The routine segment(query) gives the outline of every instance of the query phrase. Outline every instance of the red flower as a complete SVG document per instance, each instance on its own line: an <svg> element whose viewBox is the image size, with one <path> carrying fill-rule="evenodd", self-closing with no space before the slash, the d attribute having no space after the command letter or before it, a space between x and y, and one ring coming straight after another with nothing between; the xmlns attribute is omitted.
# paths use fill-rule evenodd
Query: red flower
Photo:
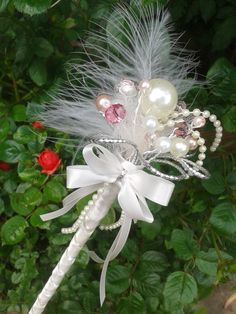
<svg viewBox="0 0 236 314"><path fill-rule="evenodd" d="M5 162L1 161L0 162L0 169L5 171L9 171L11 169L11 165Z"/></svg>
<svg viewBox="0 0 236 314"><path fill-rule="evenodd" d="M53 151L48 149L44 149L46 150L42 151L37 159L37 160L39 164L42 168L42 173L45 173L49 175L53 174L58 168L61 162L61 160L57 154Z"/></svg>
<svg viewBox="0 0 236 314"><path fill-rule="evenodd" d="M39 121L34 121L33 123L32 121L32 126L37 129L42 129L43 128L43 124Z"/></svg>

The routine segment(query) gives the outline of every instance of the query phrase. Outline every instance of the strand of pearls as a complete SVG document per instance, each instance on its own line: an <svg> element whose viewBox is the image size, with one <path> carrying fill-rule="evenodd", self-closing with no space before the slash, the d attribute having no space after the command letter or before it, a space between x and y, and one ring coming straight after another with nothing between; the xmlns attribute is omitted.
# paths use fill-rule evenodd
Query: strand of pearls
<svg viewBox="0 0 236 314"><path fill-rule="evenodd" d="M93 200L89 200L88 204L86 205L80 214L80 215L73 225L71 227L67 228L62 228L61 231L63 234L67 234L74 233L80 228L83 223L86 216L90 210L92 208L93 208L95 202L101 198L104 191L104 188L99 188L101 189L98 189L97 193L93 194L92 199ZM109 183L105 183L104 186L107 186L108 184Z"/></svg>
<svg viewBox="0 0 236 314"><path fill-rule="evenodd" d="M99 226L100 230L111 231L115 229L116 229L121 226L124 220L125 214L122 210L122 212L119 220L113 224L107 225L101 225Z"/></svg>
<svg viewBox="0 0 236 314"><path fill-rule="evenodd" d="M210 122L212 122L216 130L216 135L214 140L210 148L210 149L213 153L219 145L221 141L223 134L222 135L223 128L222 128L220 120L217 119L216 115L212 114L207 110L203 111L203 112L199 109L195 109L191 112L187 109L185 109L182 111L182 115L185 117L187 117L191 114L192 114L196 117L201 115L205 118L209 119ZM205 159L203 155L203 154L206 150L206 148L203 143L198 145L203 146L205 147L200 147L199 149L202 154L199 159L201 160ZM204 139L200 138L199 137L200 143L202 143ZM198 131L193 131L196 132Z"/></svg>

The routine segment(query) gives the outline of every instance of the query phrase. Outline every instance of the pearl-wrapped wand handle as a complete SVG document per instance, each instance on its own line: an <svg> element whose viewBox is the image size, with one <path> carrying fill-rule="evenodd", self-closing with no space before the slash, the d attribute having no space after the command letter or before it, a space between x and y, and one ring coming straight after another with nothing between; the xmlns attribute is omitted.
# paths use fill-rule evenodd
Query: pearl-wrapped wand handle
<svg viewBox="0 0 236 314"><path fill-rule="evenodd" d="M119 187L117 183L105 183L103 187L98 190L96 199L90 207L89 211L87 213L81 226L76 233L72 239L68 247L65 251L57 265L54 269L49 279L41 292L38 296L29 313L30 314L41 314L52 297L60 284L65 275L68 271L74 262L80 251L89 239L91 235L99 224L101 220L105 217L109 210L109 209L116 198L119 190Z"/></svg>

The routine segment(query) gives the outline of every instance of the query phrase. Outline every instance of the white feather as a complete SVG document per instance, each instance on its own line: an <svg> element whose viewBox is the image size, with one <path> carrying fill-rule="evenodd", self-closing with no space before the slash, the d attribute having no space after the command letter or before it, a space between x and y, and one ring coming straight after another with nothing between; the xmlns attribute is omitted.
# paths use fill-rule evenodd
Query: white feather
<svg viewBox="0 0 236 314"><path fill-rule="evenodd" d="M163 78L171 82L176 87L180 99L196 83L195 70L197 64L193 59L193 54L178 46L179 36L173 33L169 24L169 13L152 6L142 6L137 4L133 7L128 9L124 6L118 6L107 21L107 27L105 32L90 33L84 47L85 52L76 60L69 65L68 80L64 87L56 96L52 96L52 101L45 105L45 109L39 118L45 125L77 136L98 138L102 136L115 137L131 140L140 146L143 142L144 133L141 126L133 128L133 119L135 108L137 104L137 96L126 100L127 118L117 126L111 126L97 110L95 106L96 97L101 94L114 95L114 87L123 79L128 79L133 81L137 84L144 79ZM83 61L85 53L87 61Z"/></svg>

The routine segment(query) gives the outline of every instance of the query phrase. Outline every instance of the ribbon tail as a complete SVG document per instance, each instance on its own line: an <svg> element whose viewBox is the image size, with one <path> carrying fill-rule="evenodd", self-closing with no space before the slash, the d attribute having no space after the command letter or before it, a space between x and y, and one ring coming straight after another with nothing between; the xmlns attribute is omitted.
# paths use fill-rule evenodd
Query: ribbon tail
<svg viewBox="0 0 236 314"><path fill-rule="evenodd" d="M92 185L87 187L83 187L78 189L67 196L63 201L63 207L60 209L46 214L40 215L40 217L43 221L47 221L53 219L54 219L63 215L70 211L77 202L84 197L94 192L95 191L97 191L101 184L95 184L97 185Z"/></svg>
<svg viewBox="0 0 236 314"><path fill-rule="evenodd" d="M102 305L105 299L106 294L105 289L106 275L109 262L117 256L123 248L127 240L130 230L132 222L132 219L125 215L123 223L111 247L107 255L103 265L100 281L100 303L102 307Z"/></svg>

